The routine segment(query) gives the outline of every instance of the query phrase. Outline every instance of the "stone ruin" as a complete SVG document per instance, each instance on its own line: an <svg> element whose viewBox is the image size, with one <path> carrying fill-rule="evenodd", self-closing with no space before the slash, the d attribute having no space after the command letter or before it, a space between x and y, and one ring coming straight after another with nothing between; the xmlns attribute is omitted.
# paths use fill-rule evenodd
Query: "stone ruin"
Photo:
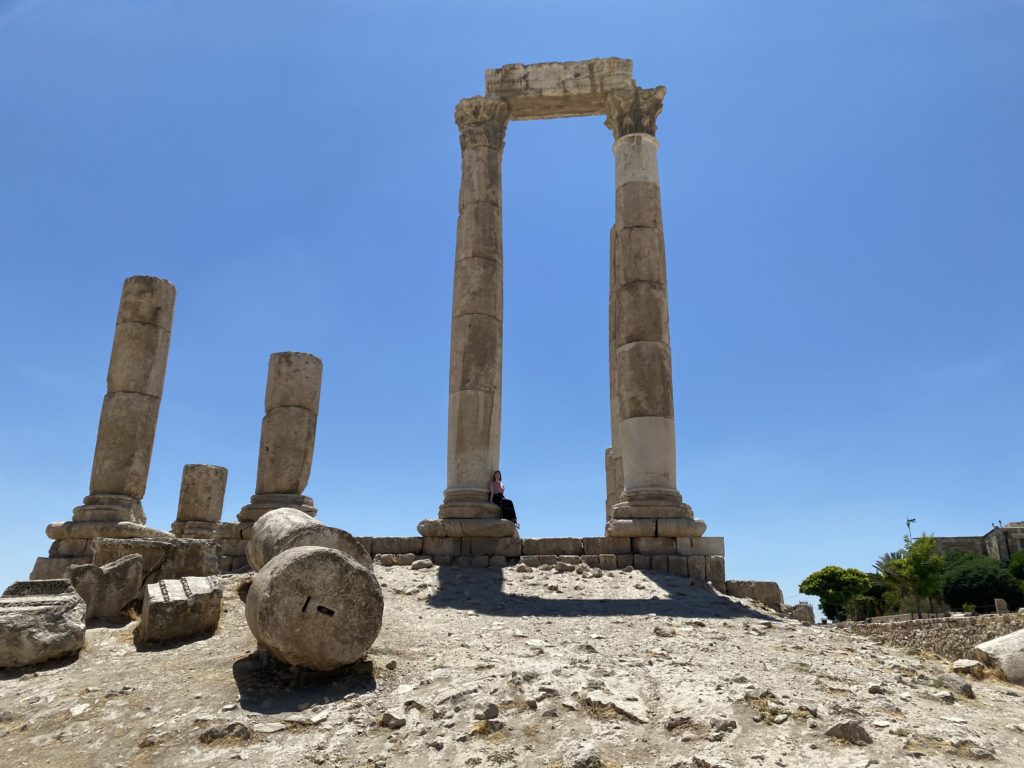
<svg viewBox="0 0 1024 768"><path fill-rule="evenodd" d="M118 312L88 494L69 520L47 526L51 552L37 560L29 582L19 582L0 601L0 624L25 636L32 615L71 625L68 642L36 652L35 662L80 649L85 619L115 620L129 606L140 606L138 642L163 642L215 630L220 612L220 572L256 570L247 601L247 622L260 644L285 663L326 670L358 660L379 632L383 605L372 563L491 566L583 563L605 569L630 567L673 573L736 595L781 603L781 592L769 582L725 582L724 539L704 536L706 526L682 499L676 483L675 431L665 256L655 133L666 90L636 86L630 60L609 58L578 62L507 66L486 72L484 95L461 100L454 109L462 153L451 332L447 480L438 516L419 523L417 537L356 537L317 522L314 501L304 494L312 464L322 376L321 359L302 352L277 352L269 358L255 492L233 521L221 521L228 469L216 465L188 464L183 468L177 516L169 532L148 527L142 507L166 369L176 288L161 278L137 276L125 280ZM508 121L604 114L613 139L616 206L610 240L609 349L611 445L605 452L606 484L605 535L596 537L524 539L489 499L488 482L499 464L502 367L502 279L501 160ZM33 654L0 654L0 666L16 666Z"/></svg>

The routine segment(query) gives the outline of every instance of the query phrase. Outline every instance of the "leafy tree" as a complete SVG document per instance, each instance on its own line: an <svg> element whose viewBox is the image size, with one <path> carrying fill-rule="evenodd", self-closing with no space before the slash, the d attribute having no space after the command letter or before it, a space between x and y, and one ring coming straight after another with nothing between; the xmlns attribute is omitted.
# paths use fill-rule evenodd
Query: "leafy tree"
<svg viewBox="0 0 1024 768"><path fill-rule="evenodd" d="M918 616L921 617L920 598L928 599L930 608L934 608L932 600L940 595L942 590L944 563L943 557L935 553L935 538L926 534L913 541L907 535L901 559L893 561L890 567L903 578L910 592L914 597Z"/></svg>
<svg viewBox="0 0 1024 768"><path fill-rule="evenodd" d="M943 599L951 606L960 606L969 603L982 608L993 605L995 598L1004 598L1013 609L1024 604L1024 594L1019 583L1002 563L984 556L958 552L946 554L942 588Z"/></svg>
<svg viewBox="0 0 1024 768"><path fill-rule="evenodd" d="M848 601L845 607L847 616L854 620L863 620L888 613L894 612L900 607L900 596L893 588L890 582L880 575L868 573L870 585L866 593L855 596Z"/></svg>
<svg viewBox="0 0 1024 768"><path fill-rule="evenodd" d="M1008 571L1013 577L1019 580L1024 580L1024 548L1014 553L1011 557L1008 564Z"/></svg>
<svg viewBox="0 0 1024 768"><path fill-rule="evenodd" d="M802 581L799 588L802 594L818 596L821 610L827 618L833 621L841 621L847 617L847 604L853 598L867 593L872 585L867 574L855 569L829 565L811 574Z"/></svg>

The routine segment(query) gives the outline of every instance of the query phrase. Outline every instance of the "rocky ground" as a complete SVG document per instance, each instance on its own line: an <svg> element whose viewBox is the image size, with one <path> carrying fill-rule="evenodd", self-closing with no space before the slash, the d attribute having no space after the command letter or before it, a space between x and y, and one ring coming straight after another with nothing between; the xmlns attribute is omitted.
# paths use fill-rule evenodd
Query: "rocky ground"
<svg viewBox="0 0 1024 768"><path fill-rule="evenodd" d="M135 649L130 624L89 628L85 648L77 660L0 676L0 766L221 766L242 763L255 766L535 766L542 768L810 766L1024 766L1024 689L992 679L978 680L950 675L948 661L918 657L830 627L801 626L666 574L619 571L532 569L378 568L386 600L384 627L366 662L342 675L315 679L261 660L243 617L244 577L228 578L220 627L212 637L158 649Z"/></svg>

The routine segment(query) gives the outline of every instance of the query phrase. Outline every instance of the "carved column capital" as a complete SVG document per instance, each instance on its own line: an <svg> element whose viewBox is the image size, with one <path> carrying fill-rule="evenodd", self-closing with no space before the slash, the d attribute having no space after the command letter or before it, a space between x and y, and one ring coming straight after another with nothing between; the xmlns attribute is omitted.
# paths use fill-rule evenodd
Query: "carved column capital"
<svg viewBox="0 0 1024 768"><path fill-rule="evenodd" d="M666 91L664 85L649 89L638 88L631 90L620 90L609 93L606 102L606 111L607 117L605 124L612 132L616 140L626 135L638 133L643 133L654 136L656 132L656 119L662 109L662 104Z"/></svg>
<svg viewBox="0 0 1024 768"><path fill-rule="evenodd" d="M507 104L501 99L482 97L471 97L460 101L455 107L455 120L460 130L460 144L463 150L468 146L488 146L499 150L503 149L506 129L509 119L509 110Z"/></svg>

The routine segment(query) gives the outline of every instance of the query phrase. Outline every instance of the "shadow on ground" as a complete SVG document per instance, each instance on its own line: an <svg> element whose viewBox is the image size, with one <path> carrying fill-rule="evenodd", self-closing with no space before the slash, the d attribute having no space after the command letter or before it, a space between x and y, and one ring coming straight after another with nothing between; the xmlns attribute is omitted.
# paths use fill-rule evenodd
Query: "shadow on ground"
<svg viewBox="0 0 1024 768"><path fill-rule="evenodd" d="M239 704L242 709L263 714L293 713L307 708L313 704L334 702L351 693L368 693L376 689L372 662L363 661L333 673L318 673L281 664L257 651L233 663L232 671L239 693Z"/></svg>
<svg viewBox="0 0 1024 768"><path fill-rule="evenodd" d="M772 616L756 611L701 587L689 585L689 580L661 572L642 572L645 576L668 593L633 599L576 599L567 594L551 598L503 592L503 569L441 566L438 570L439 590L425 600L431 607L471 610L481 614L500 616L576 617L583 616L633 616L654 614L666 617L777 620Z"/></svg>

